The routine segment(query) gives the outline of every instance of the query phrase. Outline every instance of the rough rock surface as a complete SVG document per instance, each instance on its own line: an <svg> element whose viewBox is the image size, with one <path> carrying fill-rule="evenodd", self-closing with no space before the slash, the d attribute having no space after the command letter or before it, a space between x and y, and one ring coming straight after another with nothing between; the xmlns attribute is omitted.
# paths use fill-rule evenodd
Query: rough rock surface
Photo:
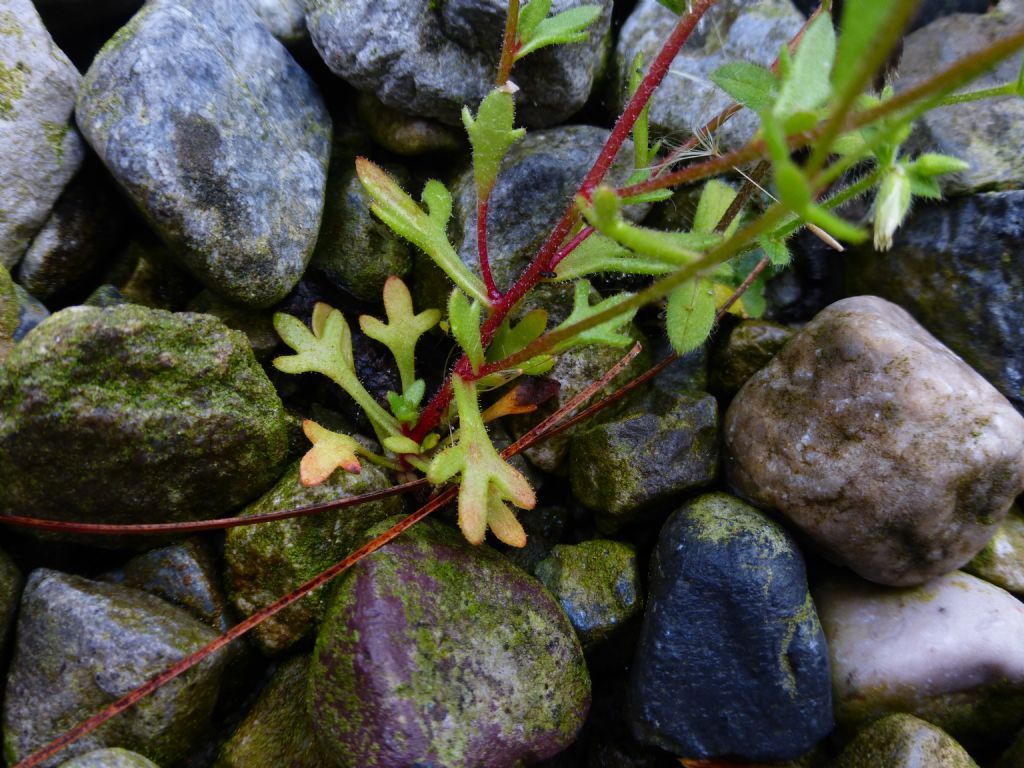
<svg viewBox="0 0 1024 768"><path fill-rule="evenodd" d="M4 701L3 726L5 756L13 762L22 758L210 641L218 635L185 611L144 592L119 585L104 584L40 568L28 576L18 622L17 639ZM119 745L169 764L182 758L206 729L217 697L224 657L217 653L68 748L61 759L52 759L42 765L53 766L68 758L103 747Z"/></svg>
<svg viewBox="0 0 1024 768"><path fill-rule="evenodd" d="M400 497L391 497L352 508L303 517L229 529L225 541L225 580L232 605L241 616L247 617L289 592L356 549L365 530L381 520L403 511ZM335 500L389 487L392 482L385 471L365 461L359 474L350 474L338 469L325 483L310 488L300 484L298 463L291 467L269 491L242 511L243 516L264 513ZM321 589L262 623L253 633L254 640L265 653L277 653L292 645L316 627L324 612L325 590Z"/></svg>
<svg viewBox="0 0 1024 768"><path fill-rule="evenodd" d="M272 34L280 41L286 43L292 43L300 41L307 37L308 33L305 22L305 10L303 0L248 0L258 16Z"/></svg>
<svg viewBox="0 0 1024 768"><path fill-rule="evenodd" d="M789 0L723 0L710 9L673 63L668 76L651 99L650 124L653 133L682 141L732 102L731 98L710 81L709 76L714 70L730 61L743 60L764 66L771 65L779 50L802 26L804 19ZM637 53L643 53L645 63L652 61L678 20L678 15L654 0L640 0L621 30L615 52L614 79L611 100L616 112L623 109L633 60ZM725 150L738 148L753 135L759 124L755 114L744 110L726 123L712 140ZM704 150L710 149L712 141L705 141Z"/></svg>
<svg viewBox="0 0 1024 768"><path fill-rule="evenodd" d="M0 653L6 648L10 632L21 595L24 580L20 571L5 551L0 550Z"/></svg>
<svg viewBox="0 0 1024 768"><path fill-rule="evenodd" d="M75 113L83 133L117 180L185 266L208 287L232 300L265 307L282 298L299 280L312 254L322 211L331 122L313 82L245 5L224 0L160 0L146 4L97 56L86 75Z"/></svg>
<svg viewBox="0 0 1024 768"><path fill-rule="evenodd" d="M904 310L875 296L849 297L830 306L800 331L770 363L744 385L727 412L725 426L729 480L743 495L761 506L776 509L817 543L828 555L868 579L890 585L915 585L965 564L984 546L1024 485L1024 420L992 386L915 322Z"/></svg>
<svg viewBox="0 0 1024 768"><path fill-rule="evenodd" d="M0 373L0 512L58 519L119 522L168 521L219 516L253 497L275 479L287 447L284 408L243 337L207 315L175 314L128 305L106 309L76 306L51 316L16 346Z"/></svg>
<svg viewBox="0 0 1024 768"><path fill-rule="evenodd" d="M362 92L357 97L357 112L360 122L374 142L388 151L405 156L415 156L430 153L447 153L456 151L466 145L465 133L460 131L458 127L448 125L435 120L411 115L383 104L373 94Z"/></svg>
<svg viewBox="0 0 1024 768"><path fill-rule="evenodd" d="M52 206L83 160L84 148L81 138L70 122L81 76L64 54L57 48L30 0L0 0L0 265L10 268L18 262L32 238L48 216Z"/></svg>
<svg viewBox="0 0 1024 768"><path fill-rule="evenodd" d="M848 729L892 712L911 713L940 727L969 746L1012 733L1024 720L1024 653L1018 640L1024 632L1024 605L1006 591L963 573L953 572L914 589L891 590L854 579L835 577L813 591L831 654L836 718L840 725Z"/></svg>
<svg viewBox="0 0 1024 768"><path fill-rule="evenodd" d="M1004 520L1000 523L991 539L981 551L964 567L965 571L1018 595L1024 595L1024 513L1015 505Z"/></svg>
<svg viewBox="0 0 1024 768"><path fill-rule="evenodd" d="M309 708L320 742L341 768L372 765L376 768L406 768L414 764L464 768L471 766L508 766L537 761L561 751L575 738L589 706L590 684L579 643L565 615L544 587L485 546L470 547L457 532L426 520L357 565L339 581L318 638L310 671Z"/></svg>
<svg viewBox="0 0 1024 768"><path fill-rule="evenodd" d="M874 722L858 734L829 768L934 768L977 768L977 764L960 745L942 730L914 716L905 714L894 714Z"/></svg>
<svg viewBox="0 0 1024 768"><path fill-rule="evenodd" d="M385 104L412 114L436 118L450 124L458 124L463 104L474 109L491 89L498 62L507 4L501 0L413 0L311 0L307 5L307 21L314 44L331 70L360 90L373 93ZM543 126L561 122L581 108L590 94L602 57L611 18L612 0L598 0L604 11L598 21L589 28L589 38L584 42L542 50L528 56L515 68L514 81L523 89L517 102L519 120L530 126ZM581 0L553 0L551 14L586 4Z"/></svg>
<svg viewBox="0 0 1024 768"><path fill-rule="evenodd" d="M25 337L27 333L38 325L51 314L45 305L18 284L14 284L14 291L18 304L18 323L13 335L14 342L19 341Z"/></svg>
<svg viewBox="0 0 1024 768"><path fill-rule="evenodd" d="M711 390L732 396L758 371L765 366L793 335L794 331L786 326L763 320L744 320L731 330L724 344L716 350L711 362L712 378L710 384Z"/></svg>
<svg viewBox="0 0 1024 768"><path fill-rule="evenodd" d="M15 336L19 327L20 304L16 286L6 268L0 265L0 362L2 362L10 352L16 340Z"/></svg>
<svg viewBox="0 0 1024 768"><path fill-rule="evenodd" d="M60 768L160 768L156 764L139 754L120 748L111 748L93 751L62 764Z"/></svg>
<svg viewBox="0 0 1024 768"><path fill-rule="evenodd" d="M693 759L727 757L757 761L793 759L807 752L833 728L828 650L808 588L803 559L791 536L777 523L748 505L724 493L704 495L678 509L662 528L650 565L648 604L631 674L628 708L633 730L638 740Z"/></svg>

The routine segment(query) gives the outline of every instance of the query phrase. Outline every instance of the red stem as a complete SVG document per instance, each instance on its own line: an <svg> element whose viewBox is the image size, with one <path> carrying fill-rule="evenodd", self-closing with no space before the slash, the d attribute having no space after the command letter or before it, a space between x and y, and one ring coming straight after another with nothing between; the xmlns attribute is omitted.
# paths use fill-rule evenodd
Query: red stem
<svg viewBox="0 0 1024 768"><path fill-rule="evenodd" d="M489 205L489 194L479 196L477 208L477 242L480 268L489 299L493 302L500 302L501 294L494 282L490 266L487 241L487 220Z"/></svg>
<svg viewBox="0 0 1024 768"><path fill-rule="evenodd" d="M559 263L573 251L595 231L593 227L589 225L585 227L556 254L551 259L549 265L549 270L553 271L557 267Z"/></svg>

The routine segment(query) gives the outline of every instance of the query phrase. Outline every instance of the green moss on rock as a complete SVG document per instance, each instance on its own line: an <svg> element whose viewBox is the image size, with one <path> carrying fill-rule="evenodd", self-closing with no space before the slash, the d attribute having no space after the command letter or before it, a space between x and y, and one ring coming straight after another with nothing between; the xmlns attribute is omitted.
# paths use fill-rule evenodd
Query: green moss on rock
<svg viewBox="0 0 1024 768"><path fill-rule="evenodd" d="M894 714L876 721L859 733L855 739L847 746L830 768L921 768L977 768L977 764L955 740L942 730L916 717L906 714Z"/></svg>

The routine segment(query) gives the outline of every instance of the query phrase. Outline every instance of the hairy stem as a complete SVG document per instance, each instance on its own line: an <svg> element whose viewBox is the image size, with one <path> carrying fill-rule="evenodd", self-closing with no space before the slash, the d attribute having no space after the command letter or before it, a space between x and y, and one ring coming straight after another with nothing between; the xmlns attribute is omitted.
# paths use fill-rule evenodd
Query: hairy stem
<svg viewBox="0 0 1024 768"><path fill-rule="evenodd" d="M508 0L508 8L503 36L501 54L495 84L499 87L503 86L509 79L518 47L517 28L519 14L520 0Z"/></svg>
<svg viewBox="0 0 1024 768"><path fill-rule="evenodd" d="M489 298L494 303L500 302L501 294L496 285L493 278L489 261L487 231L487 220L489 205L489 193L480 197L477 207L477 240L479 263L482 276Z"/></svg>

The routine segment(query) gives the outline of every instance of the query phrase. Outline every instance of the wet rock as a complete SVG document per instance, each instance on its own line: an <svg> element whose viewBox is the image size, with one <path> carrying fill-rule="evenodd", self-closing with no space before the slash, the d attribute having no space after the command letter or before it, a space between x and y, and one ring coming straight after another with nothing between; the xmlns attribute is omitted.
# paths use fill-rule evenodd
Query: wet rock
<svg viewBox="0 0 1024 768"><path fill-rule="evenodd" d="M24 580L19 569L4 551L0 549L0 654L6 648L14 618L20 599Z"/></svg>
<svg viewBox="0 0 1024 768"><path fill-rule="evenodd" d="M559 545L538 565L535 574L560 603L586 649L599 644L641 609L643 600L636 551L629 544L608 540L592 540L573 545Z"/></svg>
<svg viewBox="0 0 1024 768"><path fill-rule="evenodd" d="M939 152L964 160L970 166L966 171L938 179L946 194L1019 188L1024 185L1024 161L1020 150L1024 143L1024 105L1019 97L1005 96L997 99L989 99L930 110L919 118L911 143L915 149ZM1021 18L997 11L986 15L958 14L939 19L906 38L899 77L895 86L897 91L908 89L970 54L987 48L998 39L1006 37L1019 27ZM993 87L1016 81L1021 65L1020 54L1005 59L970 84L965 90L975 90Z"/></svg>
<svg viewBox="0 0 1024 768"><path fill-rule="evenodd" d="M14 284L14 290L18 303L18 324L13 336L15 342L20 341L34 328L46 319L51 314L45 305L18 284Z"/></svg>
<svg viewBox="0 0 1024 768"><path fill-rule="evenodd" d="M384 148L399 155L410 156L458 151L466 145L465 135L456 128L433 120L411 115L383 104L371 93L361 93L357 97L357 113L361 122L374 142Z"/></svg>
<svg viewBox="0 0 1024 768"><path fill-rule="evenodd" d="M788 0L727 0L718 3L707 12L681 52L673 62L669 75L653 96L649 113L652 132L681 140L732 103L732 99L710 81L709 76L717 68L731 61L743 60L769 67L781 48L802 26L804 19ZM640 0L622 28L615 51L614 80L611 97L615 112L623 110L633 60L637 53L643 53L645 63L651 62L678 21L678 15L653 0ZM712 137L704 137L705 151L716 145L725 150L738 148L753 135L759 124L757 116L748 110L732 118Z"/></svg>
<svg viewBox="0 0 1024 768"><path fill-rule="evenodd" d="M36 232L43 224L56 200L81 163L84 153L83 144L71 121L76 91L81 80L80 74L54 43L30 0L1 0L0 5L0 265L10 268L17 264Z"/></svg>
<svg viewBox="0 0 1024 768"><path fill-rule="evenodd" d="M777 323L761 320L744 320L731 330L725 342L714 354L711 361L711 386L714 391L733 396L748 379L769 363L772 357L780 350L793 334L793 330Z"/></svg>
<svg viewBox="0 0 1024 768"><path fill-rule="evenodd" d="M305 22L305 10L302 0L247 0L263 23L275 38L284 43L295 43L303 40L308 37L308 33Z"/></svg>
<svg viewBox="0 0 1024 768"><path fill-rule="evenodd" d="M188 311L209 314L217 318L228 327L241 332L246 336L257 360L263 363L268 363L279 349L281 344L280 338L273 326L273 317L272 312L230 303L222 299L211 291L204 290L191 301L187 307Z"/></svg>
<svg viewBox="0 0 1024 768"><path fill-rule="evenodd" d="M246 6L224 0L161 0L149 3L102 49L86 75L75 112L81 129L107 167L188 270L205 285L231 301L263 307L282 299L301 277L314 247L322 210L331 123L321 99L310 79Z"/></svg>
<svg viewBox="0 0 1024 768"><path fill-rule="evenodd" d="M725 426L729 480L742 494L761 506L776 509L811 538L829 556L870 580L893 585L915 585L965 564L984 546L1024 485L1024 420L995 389L914 321L904 310L877 297L861 296L834 303L800 331L769 364L745 384L727 411Z"/></svg>
<svg viewBox="0 0 1024 768"><path fill-rule="evenodd" d="M338 584L319 635L310 673L309 710L322 745L343 766L375 765L381 768L431 764L454 768L466 766L508 766L542 759L563 750L576 736L589 706L590 683L579 644L565 615L540 584L485 546L471 547L454 531L427 520L356 565Z"/></svg>
<svg viewBox="0 0 1024 768"><path fill-rule="evenodd" d="M406 0L315 0L307 4L307 21L314 44L331 70L361 91L374 93L386 106L458 125L463 105L477 106L492 87L500 53L506 6L497 0L447 0L441 3L418 0L412 8ZM535 52L516 66L515 81L522 89L517 100L518 119L531 126L545 126L561 122L581 108L589 96L605 47L611 16L611 0L599 0L604 13L589 29L588 41ZM553 0L552 14L585 4L579 0Z"/></svg>
<svg viewBox="0 0 1024 768"><path fill-rule="evenodd" d="M639 740L690 758L730 757L757 761L794 759L807 752L833 728L828 650L808 588L803 560L792 538L779 524L728 494L716 493L699 497L673 513L662 530L651 561L648 602L630 681L629 705L633 732Z"/></svg>
<svg viewBox="0 0 1024 768"><path fill-rule="evenodd" d="M16 286L6 268L0 265L0 362L2 362L10 352L16 340L15 335L19 327L20 306L19 297Z"/></svg>
<svg viewBox="0 0 1024 768"><path fill-rule="evenodd" d="M876 768L883 765L888 768L977 768L977 764L960 745L942 730L914 716L905 714L894 714L876 721L863 730L843 751L837 760L830 764L829 768Z"/></svg>
<svg viewBox="0 0 1024 768"><path fill-rule="evenodd" d="M979 553L964 567L965 571L1008 591L1020 595L1024 595L1024 516L1019 508L1014 506L1004 520L999 524L993 537Z"/></svg>
<svg viewBox="0 0 1024 768"><path fill-rule="evenodd" d="M160 768L155 764L140 754L119 748L112 748L93 751L65 763L60 768Z"/></svg>
<svg viewBox="0 0 1024 768"><path fill-rule="evenodd" d="M569 510L563 506L541 503L531 511L518 516L527 536L526 546L520 548L508 547L502 550L506 558L528 573L536 575L536 568L562 539L572 522ZM530 472L534 471L528 464L525 471ZM521 466L516 465L517 470L524 471ZM540 483L530 482L536 488Z"/></svg>
<svg viewBox="0 0 1024 768"><path fill-rule="evenodd" d="M232 605L240 616L249 616L297 587L347 555L361 544L364 531L384 518L400 513L403 509L400 497L391 497L351 508L319 513L315 515L228 529L225 543L225 580ZM365 461L359 474L350 474L340 470L320 485L309 487L301 485L298 464L292 466L270 490L241 513L245 516L282 510L335 500L389 487L393 483L383 470ZM325 589L320 589L262 623L251 635L266 654L277 653L289 647L316 627L324 613Z"/></svg>
<svg viewBox="0 0 1024 768"><path fill-rule="evenodd" d="M599 513L599 524L605 529L614 530L638 519L651 507L679 496L686 491L705 486L714 480L718 466L718 417L716 400L709 394L679 392L654 386L646 397L636 399L619 414L593 426L586 425L571 439L569 473L574 496L587 507Z"/></svg>
<svg viewBox="0 0 1024 768"><path fill-rule="evenodd" d="M188 301L196 296L200 289L193 279L180 266L173 262L168 250L157 241L145 238L130 242L124 255L123 273L118 274L114 283L129 302L156 309L179 311L184 309Z"/></svg>
<svg viewBox="0 0 1024 768"><path fill-rule="evenodd" d="M851 578L833 578L814 591L832 661L836 719L846 729L853 728L891 712L911 713L943 729L968 746L1011 734L1024 720L1024 654L1017 639L1024 630L1024 606L1009 593L966 574L955 571L914 589L887 589Z"/></svg>
<svg viewBox="0 0 1024 768"><path fill-rule="evenodd" d="M971 196L916 208L895 236L892 251L882 254L862 249L848 256L847 282L851 291L874 293L899 304L1003 393L1019 410L1024 413L1024 251L1019 247L1024 237L1024 190Z"/></svg>
<svg viewBox="0 0 1024 768"><path fill-rule="evenodd" d="M144 592L123 586L99 583L41 568L28 576L18 622L17 640L4 702L3 725L5 755L15 762L157 674L216 638L216 633L184 611ZM172 763L182 758L205 729L216 701L224 657L217 653L66 749L63 759L115 744L142 753L161 763ZM57 766L62 759L50 759L42 765Z"/></svg>
<svg viewBox="0 0 1024 768"><path fill-rule="evenodd" d="M324 756L316 741L305 705L310 658L308 654L289 659L282 663L243 720L221 748L214 768L248 768L263 765L279 768L326 768L334 763Z"/></svg>
<svg viewBox="0 0 1024 768"><path fill-rule="evenodd" d="M286 448L285 416L281 402L241 336L207 315L177 314L125 305L108 309L73 307L53 315L18 344L0 375L0 511L58 519L117 522L168 521L219 516L247 501L275 479Z"/></svg>

